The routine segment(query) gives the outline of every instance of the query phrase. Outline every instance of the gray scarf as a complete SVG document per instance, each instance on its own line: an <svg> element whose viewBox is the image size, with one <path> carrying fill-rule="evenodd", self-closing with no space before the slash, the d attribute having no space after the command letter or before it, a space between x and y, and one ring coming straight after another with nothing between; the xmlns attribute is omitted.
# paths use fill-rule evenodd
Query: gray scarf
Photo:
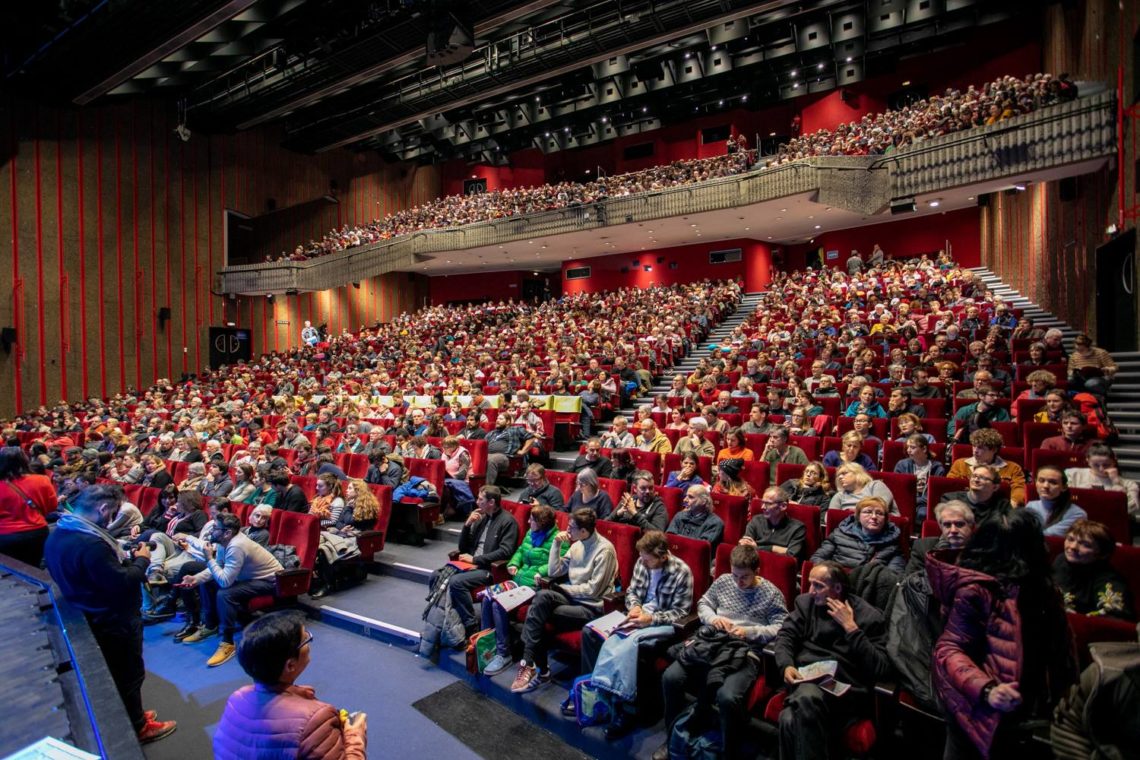
<svg viewBox="0 0 1140 760"><path fill-rule="evenodd" d="M123 551L115 539L106 530L90 520L76 513L64 513L56 523L56 529L84 533L97 537L110 547L118 561L125 559Z"/></svg>

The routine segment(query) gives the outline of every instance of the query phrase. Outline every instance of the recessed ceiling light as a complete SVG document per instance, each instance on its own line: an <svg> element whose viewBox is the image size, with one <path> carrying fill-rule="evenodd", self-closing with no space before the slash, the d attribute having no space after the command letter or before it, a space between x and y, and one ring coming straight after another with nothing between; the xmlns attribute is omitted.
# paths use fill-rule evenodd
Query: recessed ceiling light
<svg viewBox="0 0 1140 760"><path fill-rule="evenodd" d="M821 225L816 225L815 224L814 229L821 229Z"/></svg>
<svg viewBox="0 0 1140 760"><path fill-rule="evenodd" d="M976 200L974 196L970 196L966 199L970 201Z"/></svg>
<svg viewBox="0 0 1140 760"><path fill-rule="evenodd" d="M750 231L751 228L749 227L744 227L745 231Z"/></svg>
<svg viewBox="0 0 1140 760"><path fill-rule="evenodd" d="M809 220L814 219L814 215L808 215L807 217Z"/></svg>
<svg viewBox="0 0 1140 760"><path fill-rule="evenodd" d="M933 200L929 202L929 206L932 207L939 207L940 205L940 201L938 200Z"/></svg>
<svg viewBox="0 0 1140 760"><path fill-rule="evenodd" d="M782 213L787 212L787 208L781 208L780 210Z"/></svg>
<svg viewBox="0 0 1140 760"><path fill-rule="evenodd" d="M798 89L799 85L799 83L797 82L793 84L793 89Z"/></svg>
<svg viewBox="0 0 1140 760"><path fill-rule="evenodd" d="M824 66L824 64L823 63L819 63L817 67L818 70L823 70Z"/></svg>
<svg viewBox="0 0 1140 760"><path fill-rule="evenodd" d="M767 238L768 240L772 240L773 238L772 236L768 236Z"/></svg>
<svg viewBox="0 0 1140 760"><path fill-rule="evenodd" d="M782 221L783 219L783 217L777 217L776 216L775 221Z"/></svg>
<svg viewBox="0 0 1140 760"><path fill-rule="evenodd" d="M848 56L847 58L846 56L846 62L848 63L852 62L852 57Z"/></svg>
<svg viewBox="0 0 1140 760"><path fill-rule="evenodd" d="M797 75L797 70L792 70L790 74L792 77L796 77Z"/></svg>

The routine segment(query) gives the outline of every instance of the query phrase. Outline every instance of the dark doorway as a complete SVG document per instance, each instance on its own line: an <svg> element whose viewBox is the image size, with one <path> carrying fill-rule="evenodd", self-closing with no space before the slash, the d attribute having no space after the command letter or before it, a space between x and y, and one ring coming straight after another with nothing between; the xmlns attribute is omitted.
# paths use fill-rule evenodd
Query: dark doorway
<svg viewBox="0 0 1140 760"><path fill-rule="evenodd" d="M1098 247L1096 251L1096 265L1097 327L1096 344L1108 351L1136 351L1138 347L1136 317L1136 282L1135 263L1136 231L1135 227L1122 233L1112 240Z"/></svg>
<svg viewBox="0 0 1140 760"><path fill-rule="evenodd" d="M522 298L523 302L530 303L544 299L545 284L545 280L539 279L525 278L522 283Z"/></svg>

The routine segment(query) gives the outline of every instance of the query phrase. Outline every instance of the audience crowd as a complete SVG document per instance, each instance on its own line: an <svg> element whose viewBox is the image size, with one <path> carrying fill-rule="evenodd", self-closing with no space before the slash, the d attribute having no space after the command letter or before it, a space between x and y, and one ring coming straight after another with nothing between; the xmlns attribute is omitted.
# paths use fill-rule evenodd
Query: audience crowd
<svg viewBox="0 0 1140 760"><path fill-rule="evenodd" d="M376 486L395 502L444 501L463 522L458 552L432 576L432 602L449 610L458 643L495 631L483 674L514 670L511 691L525 694L549 683L553 659L574 650L582 672L561 712L587 726L606 704L606 737L617 741L663 704L671 743L736 756L752 751L749 715L774 723L781 758L825 758L837 744L852 752L876 733L876 686L888 680L946 722L946 757L992 757L1033 750L1032 731L1080 687L1070 636L1080 630L1078 654L1098 636L1135 638L1134 563L1128 530L1140 515L1140 488L1117 471L1103 401L1116 367L1085 335L1071 354L1055 332L1040 330L946 257L893 260L879 249L866 262L854 251L843 268L778 274L756 310L714 345L705 337L740 301L738 283L712 282L568 297L545 303L431 308L349 335L126 394L30 411L4 423L0 473L15 498L2 495L4 547L35 565L45 553L67 596L119 609L99 631L129 637L132 654L112 667L141 741L160 739L175 729L141 707L140 625L187 613L176 639L190 643L220 636L211 667L236 657L255 683L231 697L214 745L220 756L238 756L261 728L286 719L303 746L328 745L332 757L364 755L364 716L338 716L295 681L308 664L312 636L298 620L270 617L241 633L250 600L270 594L289 562L288 547L266 544L274 511L305 512L322 528L317 573L324 584L377 516ZM570 474L550 470L552 432L534 406L547 394L580 402L558 425L585 442ZM447 477L442 494L410 472L415 462L444 461ZM498 607L504 576L536 592L521 608ZM124 502L122 486L156 490L153 509ZM474 441L486 444L486 478L472 481ZM364 479L348 477L341 454L368 458ZM701 360L691 375L669 373L677 358L694 352ZM520 473L526 485L516 502L504 498L503 482ZM1135 715L1127 693L1104 709ZM652 385L662 375L671 390L654 396Z"/></svg>
<svg viewBox="0 0 1140 760"><path fill-rule="evenodd" d="M611 176L600 176L589 182L563 182L533 187L501 189L467 195L449 195L359 226L346 225L328 232L322 239L299 245L291 253L283 252L277 260L301 261L425 230L443 229L509 217L576 207L588 215L596 203L612 198L667 189L746 172L757 166L765 169L816 156L891 154L931 138L995 123L1076 97L1076 86L1064 75L1057 77L1042 73L1021 77L1005 76L979 87L972 85L963 90L953 88L900 108L863 116L861 120L840 124L834 130L822 129L807 135L797 135L779 146L775 156L758 156L730 139L728 154L711 158L682 160L640 171Z"/></svg>

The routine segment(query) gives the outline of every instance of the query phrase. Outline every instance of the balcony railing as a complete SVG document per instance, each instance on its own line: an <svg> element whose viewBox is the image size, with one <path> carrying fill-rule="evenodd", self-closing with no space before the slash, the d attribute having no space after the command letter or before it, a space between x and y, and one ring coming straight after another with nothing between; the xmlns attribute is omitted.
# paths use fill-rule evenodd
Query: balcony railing
<svg viewBox="0 0 1140 760"><path fill-rule="evenodd" d="M394 271L412 271L420 257L604 227L752 205L787 196L815 192L819 202L869 215L883 212L891 199L1039 171L1111 155L1115 149L1115 101L1113 92L1106 91L1007 120L999 124L935 138L887 156L855 157L819 157L697 184L607 199L595 203L436 230L422 231L306 261L236 266L220 270L218 288L225 293L259 294L322 290Z"/></svg>

